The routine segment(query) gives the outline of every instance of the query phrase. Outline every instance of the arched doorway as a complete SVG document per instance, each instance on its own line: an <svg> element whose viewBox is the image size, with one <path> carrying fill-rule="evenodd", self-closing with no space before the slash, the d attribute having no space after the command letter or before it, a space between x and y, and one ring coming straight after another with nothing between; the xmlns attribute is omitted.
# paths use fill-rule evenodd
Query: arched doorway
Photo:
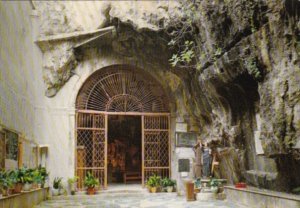
<svg viewBox="0 0 300 208"><path fill-rule="evenodd" d="M165 94L161 85L147 73L130 66L118 65L101 69L92 74L83 85L78 94L76 101L76 173L79 178L78 188L83 188L83 180L87 172L91 172L95 176L99 178L102 185L106 189L108 178L108 167L112 166L112 153L119 152L109 148L113 145L109 141L110 131L108 127L114 125L110 122L116 118L127 119L125 123L134 120L139 122L140 136L134 136L135 142L130 142L140 144L139 151L141 156L140 169L126 170L126 164L121 162L120 169L123 178L126 184L126 179L136 179L140 178L143 184L148 177L155 174L165 177L170 176L170 119L167 95ZM118 155L120 161L123 156ZM129 150L129 146L124 148Z"/></svg>

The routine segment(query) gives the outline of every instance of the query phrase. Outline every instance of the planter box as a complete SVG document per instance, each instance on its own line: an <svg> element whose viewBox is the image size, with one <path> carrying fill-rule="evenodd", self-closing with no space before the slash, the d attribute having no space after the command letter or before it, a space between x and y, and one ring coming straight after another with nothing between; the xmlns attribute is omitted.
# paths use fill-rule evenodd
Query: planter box
<svg viewBox="0 0 300 208"><path fill-rule="evenodd" d="M46 200L48 193L48 189L50 188L41 188L43 189L31 190L33 191L23 192L18 194L14 194L9 196L0 198L0 207L14 207L31 208L36 205L37 205L43 201Z"/></svg>

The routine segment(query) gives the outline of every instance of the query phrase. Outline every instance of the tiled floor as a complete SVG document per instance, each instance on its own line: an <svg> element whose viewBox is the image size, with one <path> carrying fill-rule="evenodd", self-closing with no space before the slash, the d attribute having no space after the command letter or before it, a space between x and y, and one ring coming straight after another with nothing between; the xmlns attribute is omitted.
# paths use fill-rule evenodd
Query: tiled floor
<svg viewBox="0 0 300 208"><path fill-rule="evenodd" d="M179 196L175 193L161 193L151 194L146 191L139 186L133 185L127 185L126 187L120 186L110 187L108 190L100 192L98 195L90 196L85 195L67 196L54 197L53 199L43 202L35 208L53 208L66 207L99 208L191 208L195 207L208 208L240 208L226 201L220 201L216 200L210 201L199 201L187 202L185 197Z"/></svg>

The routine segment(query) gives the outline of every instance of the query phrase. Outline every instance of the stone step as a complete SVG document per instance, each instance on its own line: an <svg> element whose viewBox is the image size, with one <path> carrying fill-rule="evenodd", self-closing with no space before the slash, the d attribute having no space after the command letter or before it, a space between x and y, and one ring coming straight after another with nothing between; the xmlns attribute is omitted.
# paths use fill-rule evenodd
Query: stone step
<svg viewBox="0 0 300 208"><path fill-rule="evenodd" d="M224 187L227 200L233 203L238 204L244 206L259 208L273 207L276 208L293 208L300 207L300 196L279 192L262 189L260 189L253 187L248 187L245 189L238 189L232 186L226 186Z"/></svg>

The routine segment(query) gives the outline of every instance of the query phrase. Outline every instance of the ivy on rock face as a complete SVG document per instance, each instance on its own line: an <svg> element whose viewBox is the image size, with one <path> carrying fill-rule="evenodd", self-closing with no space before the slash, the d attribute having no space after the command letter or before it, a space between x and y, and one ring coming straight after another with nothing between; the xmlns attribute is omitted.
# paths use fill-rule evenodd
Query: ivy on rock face
<svg viewBox="0 0 300 208"><path fill-rule="evenodd" d="M179 64L183 65L191 63L191 62L195 56L194 49L194 42L192 41L185 41L184 46L184 50L178 52L178 54L173 54L172 58L168 60L170 61L170 63L173 67L177 66ZM168 44L170 45L174 43L174 40L170 40L172 41Z"/></svg>
<svg viewBox="0 0 300 208"><path fill-rule="evenodd" d="M262 79L262 75L260 70L259 70L257 61L253 57L251 58L250 59L245 61L245 66L248 72L254 79L258 81Z"/></svg>

